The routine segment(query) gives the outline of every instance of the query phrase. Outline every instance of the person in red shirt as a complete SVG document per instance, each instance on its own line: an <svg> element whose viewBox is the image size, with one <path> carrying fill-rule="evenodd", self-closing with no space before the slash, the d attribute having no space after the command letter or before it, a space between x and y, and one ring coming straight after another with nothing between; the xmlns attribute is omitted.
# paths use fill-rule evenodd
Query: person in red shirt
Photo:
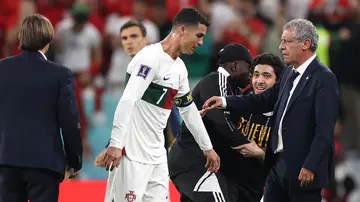
<svg viewBox="0 0 360 202"><path fill-rule="evenodd" d="M261 19L257 17L256 7L259 2L258 0L241 0L241 6L240 10L242 18L236 18L229 22L225 29L223 33L223 41L226 43L235 43L242 44L248 48L252 56L259 55L261 46L263 40L266 35L266 28L265 24Z"/></svg>
<svg viewBox="0 0 360 202"><path fill-rule="evenodd" d="M20 14L20 0L10 0L12 1L4 0L0 0L0 15L1 13L0 22L0 58L8 56L10 56L12 52L12 48L16 42L17 40L17 35L18 25Z"/></svg>

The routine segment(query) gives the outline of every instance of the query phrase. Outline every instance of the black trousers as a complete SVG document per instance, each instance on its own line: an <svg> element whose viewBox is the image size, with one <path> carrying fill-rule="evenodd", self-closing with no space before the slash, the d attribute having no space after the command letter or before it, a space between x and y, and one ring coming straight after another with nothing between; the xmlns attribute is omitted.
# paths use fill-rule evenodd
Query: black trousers
<svg viewBox="0 0 360 202"><path fill-rule="evenodd" d="M220 172L211 174L205 171L201 173L194 171L188 171L188 172L179 174L178 176L172 178L172 181L180 193L181 196L180 201L183 202L260 202L262 195L263 191L257 191L256 189L252 188L245 184L241 185L232 180L228 179ZM217 189L216 187L221 188Z"/></svg>
<svg viewBox="0 0 360 202"><path fill-rule="evenodd" d="M0 166L0 202L26 202L29 200L32 202L58 202L59 190L59 185L62 179L60 174L46 169L25 168L21 167L16 167Z"/></svg>
<svg viewBox="0 0 360 202"><path fill-rule="evenodd" d="M193 171L185 173L180 174L172 179L172 181L180 193L181 196L180 201L183 202L223 202L228 201L227 186L225 178L219 173L210 173L205 170L203 172L199 172Z"/></svg>
<svg viewBox="0 0 360 202"><path fill-rule="evenodd" d="M267 177L264 196L264 202L322 202L321 192L321 188L315 189L301 189L291 184L289 179L285 178L284 174L286 170L286 165L282 155L278 155L276 162L270 171ZM299 183L300 185L300 180Z"/></svg>

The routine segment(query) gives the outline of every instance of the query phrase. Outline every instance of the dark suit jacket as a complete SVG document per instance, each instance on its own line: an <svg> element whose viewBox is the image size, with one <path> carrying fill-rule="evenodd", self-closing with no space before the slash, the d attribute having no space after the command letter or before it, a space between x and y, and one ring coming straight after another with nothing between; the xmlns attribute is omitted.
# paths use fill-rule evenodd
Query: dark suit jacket
<svg viewBox="0 0 360 202"><path fill-rule="evenodd" d="M72 74L68 69L45 59L40 52L31 52L25 51L19 55L0 60L0 165L30 168L41 168L48 169L63 174L65 170L66 163L72 168L79 170L82 166L82 143L80 134L79 115L74 94L74 86Z"/></svg>
<svg viewBox="0 0 360 202"><path fill-rule="evenodd" d="M302 76L290 100L283 122L282 129L282 133L284 153L283 153L286 164L286 171L285 176L294 184L299 185L298 176L302 167L314 172L315 174L315 181L311 184L304 187L307 188L321 188L327 186L331 175L332 162L334 150L334 129L338 111L339 96L338 83L332 71L319 62L318 58L315 58L308 67ZM258 95L253 95L230 97L226 98L227 105L226 110L239 110L253 112L266 112L274 109L274 114L277 113L280 97L283 91L286 82L292 69L290 66L284 72L278 83L263 93ZM274 162L274 157L270 147L271 143L270 141L266 155L266 163L272 165ZM278 131L273 130L271 135L278 135Z"/></svg>

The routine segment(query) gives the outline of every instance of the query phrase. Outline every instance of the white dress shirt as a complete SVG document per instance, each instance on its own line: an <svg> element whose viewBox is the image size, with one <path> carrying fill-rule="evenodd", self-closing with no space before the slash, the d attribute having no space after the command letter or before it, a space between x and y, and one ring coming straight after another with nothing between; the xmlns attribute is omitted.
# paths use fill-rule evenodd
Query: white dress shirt
<svg viewBox="0 0 360 202"><path fill-rule="evenodd" d="M282 125L283 121L288 105L293 93L297 86L302 76L307 68L314 59L315 59L316 55L315 53L314 55L307 60L301 65L296 69L293 70L296 71L300 74L299 75L293 82L293 86L290 92L285 109L280 120L278 131L278 143L277 148L274 153L282 152L283 150L282 130Z"/></svg>
<svg viewBox="0 0 360 202"><path fill-rule="evenodd" d="M37 51L40 52L45 59L46 61L47 59L47 58L44 53L39 50Z"/></svg>

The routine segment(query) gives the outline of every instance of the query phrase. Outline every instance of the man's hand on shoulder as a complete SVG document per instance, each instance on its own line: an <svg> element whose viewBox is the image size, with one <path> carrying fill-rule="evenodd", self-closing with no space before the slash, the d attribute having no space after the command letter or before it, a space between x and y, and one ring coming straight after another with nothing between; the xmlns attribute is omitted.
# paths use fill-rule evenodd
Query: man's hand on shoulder
<svg viewBox="0 0 360 202"><path fill-rule="evenodd" d="M219 108L223 106L224 102L223 104L223 99L222 97L214 96L210 98L203 104L203 108L201 112L199 113L204 114L208 111L215 108Z"/></svg>
<svg viewBox="0 0 360 202"><path fill-rule="evenodd" d="M207 167L209 172L217 172L219 170L220 166L220 158L214 150L215 149L210 149L212 150L206 151L205 150L204 154L207 159L207 161L205 167Z"/></svg>
<svg viewBox="0 0 360 202"><path fill-rule="evenodd" d="M106 170L109 170L110 168L111 172L114 168L119 166L122 155L122 149L110 146L105 150L104 159L103 157L103 162L106 168Z"/></svg>

